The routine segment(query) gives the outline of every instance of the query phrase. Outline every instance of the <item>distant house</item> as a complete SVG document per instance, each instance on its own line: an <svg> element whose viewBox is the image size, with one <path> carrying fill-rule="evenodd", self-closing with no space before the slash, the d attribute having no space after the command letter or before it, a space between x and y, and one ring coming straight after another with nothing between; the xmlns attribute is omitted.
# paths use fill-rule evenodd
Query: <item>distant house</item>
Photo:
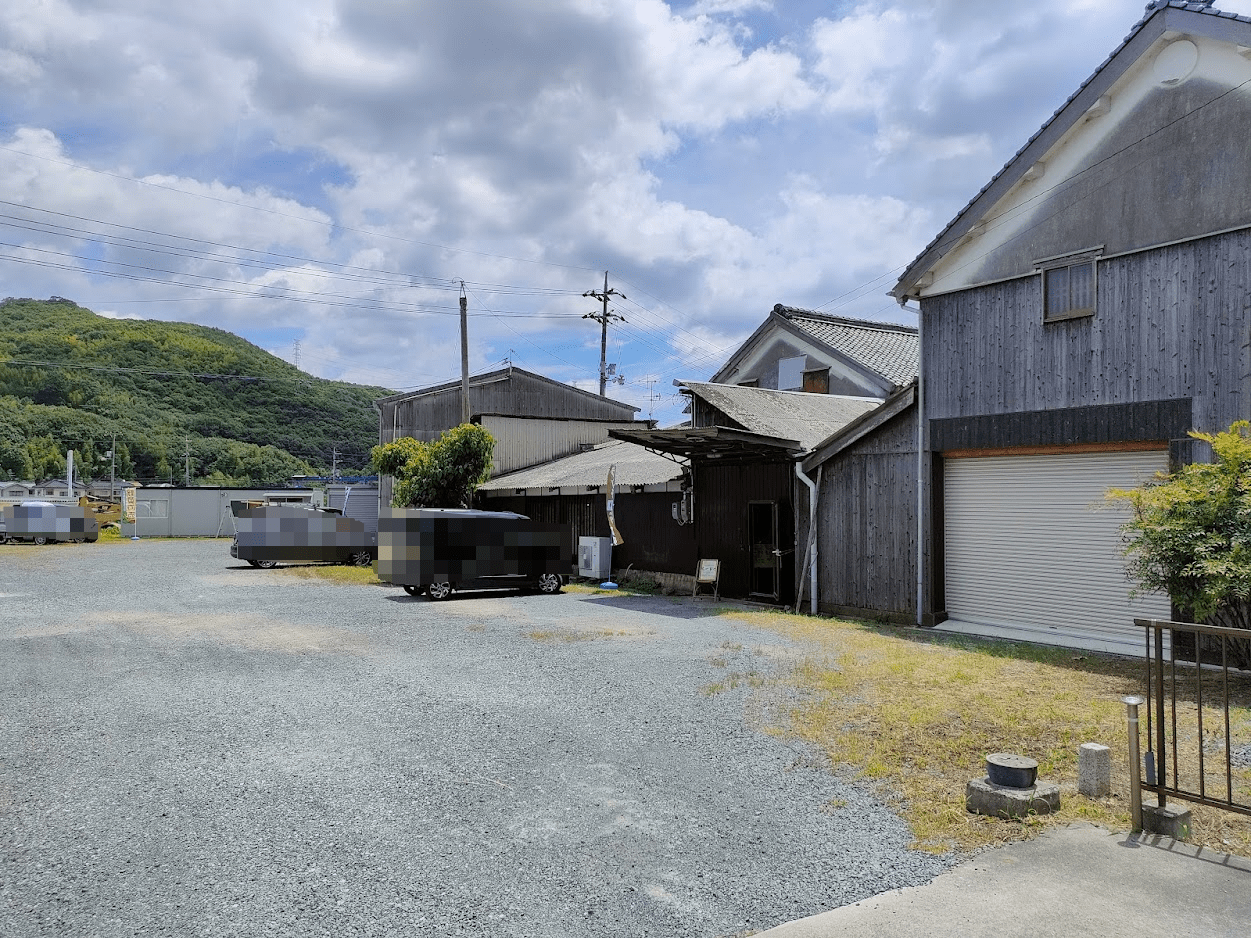
<svg viewBox="0 0 1251 938"><path fill-rule="evenodd" d="M583 447L606 441L610 428L648 425L634 419L639 408L591 393L522 369L510 367L470 377L469 388L471 421L483 425L495 439L495 475L579 452ZM461 422L461 382L456 381L382 398L374 403L380 414L379 442L384 444L406 436L428 443ZM380 479L380 498L383 504L391 504L391 477Z"/></svg>
<svg viewBox="0 0 1251 938"><path fill-rule="evenodd" d="M76 479L73 484L73 491L70 490L70 483L65 479L46 479L33 484L30 494L32 498L47 497L81 497L88 494L88 487Z"/></svg>
<svg viewBox="0 0 1251 938"><path fill-rule="evenodd" d="M892 293L920 305L922 465L919 498L923 522L918 545L901 530L898 549L918 552L921 615L954 630L1075 646L1137 652L1141 644L1132 616L1170 617L1168 596L1130 601L1119 548L1120 511L1098 510L1108 487L1132 487L1153 474L1207 455L1186 436L1188 429L1214 431L1251 416L1251 164L1247 154L1251 108L1251 20L1196 3L1156 2L1115 51L904 271Z"/></svg>
<svg viewBox="0 0 1251 938"><path fill-rule="evenodd" d="M793 602L795 589L794 516L797 460L825 437L880 405L878 399L766 389L689 381L680 383L681 391L690 398L691 426L662 430L612 430L612 437L688 460L692 482L687 511L693 522L695 545L699 557L722 561L721 593L783 604Z"/></svg>
<svg viewBox="0 0 1251 938"><path fill-rule="evenodd" d="M0 497L9 498L25 497L32 494L35 484L33 481L28 482L20 481L11 481L7 482L0 482Z"/></svg>
<svg viewBox="0 0 1251 938"><path fill-rule="evenodd" d="M710 383L883 399L913 380L917 371L918 335L914 327L846 318L777 304L762 324L729 358L710 379Z"/></svg>

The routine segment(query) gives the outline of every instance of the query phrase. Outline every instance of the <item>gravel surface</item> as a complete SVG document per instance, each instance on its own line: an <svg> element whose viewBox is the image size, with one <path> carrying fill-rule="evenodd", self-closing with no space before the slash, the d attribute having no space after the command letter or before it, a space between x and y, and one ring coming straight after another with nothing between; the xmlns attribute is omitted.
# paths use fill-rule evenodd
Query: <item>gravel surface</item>
<svg viewBox="0 0 1251 938"><path fill-rule="evenodd" d="M399 589L335 585L242 566L228 557L228 540L0 547L0 934L111 936L710 936L741 935L933 877L953 862L906 850L909 831L886 807L831 775L807 749L754 729L752 688L727 676L783 668L792 650L773 633L709 613L708 600L586 595L463 594L442 603L410 598Z"/></svg>

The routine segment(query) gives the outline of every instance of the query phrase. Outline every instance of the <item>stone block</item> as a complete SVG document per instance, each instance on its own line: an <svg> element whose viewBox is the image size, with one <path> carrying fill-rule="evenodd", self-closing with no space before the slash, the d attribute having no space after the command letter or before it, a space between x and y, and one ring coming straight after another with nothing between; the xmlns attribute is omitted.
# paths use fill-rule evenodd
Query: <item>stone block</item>
<svg viewBox="0 0 1251 938"><path fill-rule="evenodd" d="M1078 792L1089 797L1101 797L1111 793L1111 759L1109 747L1095 743L1084 743L1079 748L1078 775Z"/></svg>
<svg viewBox="0 0 1251 938"><path fill-rule="evenodd" d="M966 786L966 808L969 812L1009 819L1018 819L1033 815L1049 814L1060 809L1060 790L1058 785L1041 781L1028 788L1013 788L992 783L987 777L970 780Z"/></svg>
<svg viewBox="0 0 1251 938"><path fill-rule="evenodd" d="M1142 809L1142 822L1144 832L1171 837L1175 840L1188 840L1191 829L1191 809L1169 805L1164 807L1143 804Z"/></svg>

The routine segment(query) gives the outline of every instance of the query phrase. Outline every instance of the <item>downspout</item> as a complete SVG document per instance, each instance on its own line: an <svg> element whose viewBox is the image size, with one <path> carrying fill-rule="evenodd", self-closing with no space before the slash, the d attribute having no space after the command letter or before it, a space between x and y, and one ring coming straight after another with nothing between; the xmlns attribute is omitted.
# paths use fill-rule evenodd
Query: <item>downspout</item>
<svg viewBox="0 0 1251 938"><path fill-rule="evenodd" d="M925 496L926 490L924 470L925 435L924 431L925 423L923 371L923 317L918 307L918 349L916 402L917 410L917 490L916 624L919 628L923 625L925 558ZM906 295L901 301L900 306L906 308Z"/></svg>
<svg viewBox="0 0 1251 938"><path fill-rule="evenodd" d="M818 467L818 479L816 483L803 472L801 461L795 461L796 476L809 488L809 531L807 557L809 563L810 595L810 613L814 616L818 614L817 554L817 543L816 530L818 490L823 466ZM800 586L802 591L802 575Z"/></svg>

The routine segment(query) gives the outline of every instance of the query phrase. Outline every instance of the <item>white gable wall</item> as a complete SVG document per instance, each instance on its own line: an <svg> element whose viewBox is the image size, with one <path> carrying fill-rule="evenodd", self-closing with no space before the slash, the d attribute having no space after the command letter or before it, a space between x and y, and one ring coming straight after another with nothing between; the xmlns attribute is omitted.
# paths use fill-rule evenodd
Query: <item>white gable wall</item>
<svg viewBox="0 0 1251 938"><path fill-rule="evenodd" d="M755 380L758 387L775 390L788 390L779 386L779 365L785 360L802 356L806 361L802 370L815 370L828 367L830 374L829 394L858 397L869 397L881 400L888 395L881 378L874 380L863 372L834 357L820 345L790 332L777 329L770 335L762 337L754 347L748 350L734 369L719 376L718 383L739 384Z"/></svg>
<svg viewBox="0 0 1251 938"><path fill-rule="evenodd" d="M1246 128L1251 125L1251 59L1239 52L1242 46L1205 36L1168 32L1156 39L1067 133L1031 164L1030 172L976 222L960 242L936 263L919 294L925 297L1032 273L1036 260L1101 246L1105 256L1196 237L1251 224L1251 149ZM1195 139L1204 140L1204 148L1196 153Z"/></svg>

